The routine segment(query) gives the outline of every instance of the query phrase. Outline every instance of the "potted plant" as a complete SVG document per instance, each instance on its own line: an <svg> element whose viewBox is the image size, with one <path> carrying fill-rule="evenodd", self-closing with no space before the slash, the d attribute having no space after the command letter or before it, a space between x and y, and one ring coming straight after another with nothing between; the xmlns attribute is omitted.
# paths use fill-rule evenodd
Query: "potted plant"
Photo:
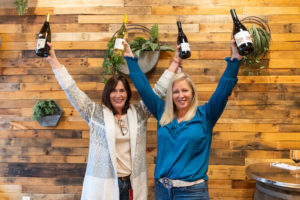
<svg viewBox="0 0 300 200"><path fill-rule="evenodd" d="M16 10L17 8L18 15L22 15L26 13L28 11L28 7L27 2L28 4L27 0L17 0L13 3L16 5Z"/></svg>
<svg viewBox="0 0 300 200"><path fill-rule="evenodd" d="M138 62L143 72L146 73L153 67L155 66L159 58L160 50L169 51L174 51L174 49L166 45L160 44L158 38L158 33L159 29L156 23L150 30L143 26L131 24L129 30L141 30L148 33L150 36L148 40L142 37L137 37L132 40L129 44L132 50L139 59ZM128 68L122 56L115 55L113 52L113 48L116 37L114 35L108 43L105 57L102 65L103 67L102 73L102 77L106 80L105 75L117 74L120 72L128 74Z"/></svg>
<svg viewBox="0 0 300 200"><path fill-rule="evenodd" d="M166 45L160 45L158 39L158 30L159 32L158 24L156 24L151 28L150 32L150 36L149 40L147 40L142 37L136 37L133 41L129 42L129 44L132 50L136 55L138 57L140 56L142 52L147 51L155 51L159 49L159 50L168 51L174 51L174 49Z"/></svg>
<svg viewBox="0 0 300 200"><path fill-rule="evenodd" d="M254 50L250 55L244 56L242 63L243 67L243 71L245 74L252 75L259 75L261 74L261 70L265 67L262 63L263 60L267 54L269 50L269 45L271 37L270 29L267 23L262 19L258 17L254 16L248 16L240 21L254 23L258 25L258 26L254 25L253 23L249 30L249 31L253 38Z"/></svg>
<svg viewBox="0 0 300 200"><path fill-rule="evenodd" d="M35 105L33 109L34 113L33 115L33 119L37 121L43 126L56 126L64 112L54 100L45 100L41 101L38 101Z"/></svg>

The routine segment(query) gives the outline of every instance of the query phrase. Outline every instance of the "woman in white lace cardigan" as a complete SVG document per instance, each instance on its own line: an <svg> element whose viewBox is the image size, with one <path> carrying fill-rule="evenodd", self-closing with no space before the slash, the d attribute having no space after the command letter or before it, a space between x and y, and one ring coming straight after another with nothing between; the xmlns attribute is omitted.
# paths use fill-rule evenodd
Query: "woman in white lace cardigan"
<svg viewBox="0 0 300 200"><path fill-rule="evenodd" d="M102 100L102 105L97 104L93 101L83 92L77 87L75 82L69 74L64 66L57 59L52 45L48 43L50 47L50 54L46 59L51 65L57 79L60 85L65 92L69 100L76 109L87 122L90 128L90 137L88 161L84 179L81 200L123 200L128 199L129 188L126 189L124 194L123 187L126 187L123 181L129 180L129 185L132 189L133 196L133 200L146 200L148 195L147 182L147 171L145 159L146 139L146 124L150 113L142 101L133 105L129 104L131 93L127 80L123 77L114 77L108 81L104 88ZM174 59L176 62L172 62L169 67L163 74L154 87L154 91L161 97L165 96L168 84L177 68L180 61L177 48ZM127 139L122 138L124 135Z"/></svg>

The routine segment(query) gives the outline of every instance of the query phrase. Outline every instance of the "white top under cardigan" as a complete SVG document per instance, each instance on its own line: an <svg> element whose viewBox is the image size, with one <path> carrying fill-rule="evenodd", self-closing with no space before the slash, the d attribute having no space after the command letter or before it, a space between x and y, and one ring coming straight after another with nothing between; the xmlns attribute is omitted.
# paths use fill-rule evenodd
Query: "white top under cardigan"
<svg viewBox="0 0 300 200"><path fill-rule="evenodd" d="M125 177L131 174L132 168L131 152L130 141L130 132L127 127L128 127L128 125L127 114L123 114L121 117L120 121L123 121L123 125L126 130L127 128L127 133L123 135L121 128L122 125L119 124L119 120L115 117L115 127L116 127L115 131L116 143L116 161L117 176L120 177Z"/></svg>
<svg viewBox="0 0 300 200"><path fill-rule="evenodd" d="M87 122L90 128L90 137L88 161L84 179L81 200L119 200L119 190L116 169L115 136L115 126L113 113L106 106L97 104L93 101L83 92L77 87L75 82L64 67L57 69L53 70L59 83L66 94L69 100L76 109ZM133 200L146 200L148 195L146 157L146 127L147 119L151 114L141 100L137 104L131 105L127 112L130 132L132 167L131 182L133 190ZM170 80L175 74L166 70L155 86L154 91L160 96L165 96L168 85Z"/></svg>

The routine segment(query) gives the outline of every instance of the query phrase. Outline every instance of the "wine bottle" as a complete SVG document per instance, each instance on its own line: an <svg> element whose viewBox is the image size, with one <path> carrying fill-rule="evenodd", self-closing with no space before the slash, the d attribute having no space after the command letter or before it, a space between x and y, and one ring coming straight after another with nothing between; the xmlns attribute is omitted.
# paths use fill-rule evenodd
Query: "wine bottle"
<svg viewBox="0 0 300 200"><path fill-rule="evenodd" d="M121 43L126 40L127 36L127 29L128 15L125 14L124 16L123 23L122 27L121 27L116 36L116 39L114 45L114 54L116 55L123 56L123 55L125 48L123 44Z"/></svg>
<svg viewBox="0 0 300 200"><path fill-rule="evenodd" d="M178 31L177 44L180 45L180 51L179 49L180 53L179 55L182 59L186 59L190 57L191 55L190 47L188 41L188 40L182 29L181 22L179 21L177 21Z"/></svg>
<svg viewBox="0 0 300 200"><path fill-rule="evenodd" d="M248 55L254 51L254 49L253 42L252 42L250 34L244 25L241 23L236 14L235 9L232 9L230 10L234 25L233 26L233 35L236 41L238 51L241 56L245 56Z"/></svg>
<svg viewBox="0 0 300 200"><path fill-rule="evenodd" d="M43 25L37 37L37 40L36 51L35 51L37 56L44 57L48 57L50 48L47 44L47 42L51 42L51 33L49 21L50 16L48 12L46 19L46 20Z"/></svg>

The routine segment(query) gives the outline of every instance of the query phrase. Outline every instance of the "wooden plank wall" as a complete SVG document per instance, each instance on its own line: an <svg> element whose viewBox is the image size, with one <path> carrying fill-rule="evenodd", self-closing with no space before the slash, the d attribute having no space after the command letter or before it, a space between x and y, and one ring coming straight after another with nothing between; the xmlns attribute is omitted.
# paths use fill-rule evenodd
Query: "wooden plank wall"
<svg viewBox="0 0 300 200"><path fill-rule="evenodd" d="M29 10L25 16L18 16L13 5L14 0L0 0L0 35L2 39L0 52L0 200L17 200L26 195L35 200L41 199L46 200L79 199L88 152L89 128L68 101L56 81L49 64L34 54L36 35L44 22L46 13L50 12L51 16L50 20L54 44L60 61L64 63L81 88L93 99L99 102L104 83L100 75L102 62L107 42L114 32L119 28L125 13L129 14L129 23L137 23L149 27L158 22L160 31L159 40L174 47L177 35L176 19L181 20L192 49L192 57L183 63L184 71L190 74L197 85L200 103L205 102L211 95L225 67L224 57L231 55L229 41L231 37L232 22L229 10L234 6L240 18L252 15L258 16L268 21L272 32L272 39L267 67L260 76L246 76L240 71L238 83L221 118L215 125L209 170L209 192L212 200L242 199L247 200L252 198L255 182L246 178L245 167L252 163L268 161L290 161L290 149L300 148L300 64L300 1L270 0L176 0L172 1L164 0L71 0L67 1L55 0L28 0ZM54 98L66 110L62 120L56 128L44 128L31 119L33 106L37 99ZM150 117L148 126L147 161L149 172L149 199L154 199L153 184L153 175L156 150L155 120ZM168 65L173 53L163 52L156 68L147 76L153 85ZM137 102L138 96L135 90L133 97Z"/></svg>

